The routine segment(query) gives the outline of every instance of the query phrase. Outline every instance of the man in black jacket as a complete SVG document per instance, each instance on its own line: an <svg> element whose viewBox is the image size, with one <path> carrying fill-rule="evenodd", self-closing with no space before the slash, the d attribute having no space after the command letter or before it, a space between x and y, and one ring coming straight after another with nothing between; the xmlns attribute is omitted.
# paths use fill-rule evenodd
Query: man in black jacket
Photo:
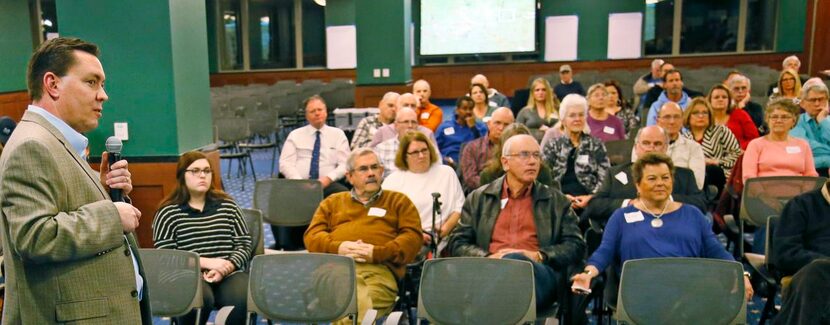
<svg viewBox="0 0 830 325"><path fill-rule="evenodd" d="M788 288L784 289L781 313L776 317L775 324L825 324L830 321L830 301L827 297L827 293L830 288L830 230L830 197L829 184L825 183L821 188L804 193L790 200L782 212L780 222L774 233L774 246L773 263L783 276L794 275Z"/></svg>
<svg viewBox="0 0 830 325"><path fill-rule="evenodd" d="M449 246L452 256L470 256L515 259L529 261L533 263L537 309L546 307L556 301L556 293L566 288L567 269L582 262L585 252L585 244L578 227L576 216L571 208L571 204L562 193L536 181L541 165L541 147L531 135L517 135L507 140L503 147L501 160L506 175L475 190L467 198L462 211L461 219L449 237Z"/></svg>
<svg viewBox="0 0 830 325"><path fill-rule="evenodd" d="M631 173L632 162L609 168L609 173L584 212L588 218L599 225L604 225L615 210L633 203L632 200L636 199L637 194ZM695 181L694 173L689 169L676 166L674 174L674 184L671 199L695 206L705 212L706 206L706 199L704 194L698 187ZM669 141L668 135L658 126L650 126L640 129L635 140L635 156L640 157L649 152L655 152L666 153Z"/></svg>

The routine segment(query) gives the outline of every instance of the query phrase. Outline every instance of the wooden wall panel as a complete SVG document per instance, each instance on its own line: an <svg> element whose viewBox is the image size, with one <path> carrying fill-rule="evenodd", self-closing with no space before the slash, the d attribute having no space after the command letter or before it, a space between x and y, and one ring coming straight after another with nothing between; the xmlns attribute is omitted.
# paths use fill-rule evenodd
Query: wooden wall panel
<svg viewBox="0 0 830 325"><path fill-rule="evenodd" d="M9 116L16 121L20 120L28 105L31 102L26 91L20 91L22 92L0 93L0 116Z"/></svg>
<svg viewBox="0 0 830 325"><path fill-rule="evenodd" d="M648 69L652 58L643 59L566 62L537 62L494 64L480 64L441 66L421 66L412 68L412 80L424 79L430 82L433 98L448 99L456 98L461 94L467 93L470 79L476 74L481 73L487 75L491 86L508 96L513 96L516 89L526 88L530 78L538 75L556 73L561 64L570 64L578 76L580 71L593 70L601 71L617 69ZM306 79L320 79L326 81L336 78L355 79L355 70L303 70L297 71L252 72L244 73L223 73L211 75L211 86L220 86L228 84L273 83L278 80L293 79L299 82ZM731 67L743 64L755 64L779 70L782 59L791 54L803 55L803 53L771 53L763 54L680 57L668 59L682 70L712 66ZM374 107L386 91L406 92L411 91L411 83L404 85L387 85L357 86L355 94L355 105L359 107ZM830 57L830 50L826 51Z"/></svg>
<svg viewBox="0 0 830 325"><path fill-rule="evenodd" d="M808 71L810 75L816 75L819 71L830 70L830 20L826 19L827 13L830 13L830 1L823 0L825 1L817 1L817 7L813 9L819 13L819 19L816 20L815 39L812 48L813 52L812 61ZM807 11L811 21L812 12ZM809 37L812 30L808 29L807 32ZM802 58L802 65L803 67L806 60Z"/></svg>

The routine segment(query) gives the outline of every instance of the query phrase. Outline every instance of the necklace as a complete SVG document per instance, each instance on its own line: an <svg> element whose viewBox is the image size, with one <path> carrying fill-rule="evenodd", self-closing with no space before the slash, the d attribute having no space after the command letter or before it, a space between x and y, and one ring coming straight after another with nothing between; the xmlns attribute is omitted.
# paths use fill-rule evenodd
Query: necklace
<svg viewBox="0 0 830 325"><path fill-rule="evenodd" d="M660 218L664 215L666 211L668 206L671 202L671 200L669 200L664 206L662 210L659 214L656 214L652 212L648 209L646 204L645 201L641 201L643 208L647 213L651 214L654 218L650 223L653 228L658 228L662 227L663 223L663 222Z"/></svg>

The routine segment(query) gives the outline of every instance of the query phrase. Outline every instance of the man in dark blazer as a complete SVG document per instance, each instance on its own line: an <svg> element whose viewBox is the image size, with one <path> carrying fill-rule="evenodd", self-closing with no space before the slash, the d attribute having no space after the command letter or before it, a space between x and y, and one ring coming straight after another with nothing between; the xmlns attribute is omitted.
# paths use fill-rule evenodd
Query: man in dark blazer
<svg viewBox="0 0 830 325"><path fill-rule="evenodd" d="M628 163L612 167L595 195L584 212L591 221L604 225L613 212L619 208L630 204L632 200L638 197L631 173L632 161ZM703 212L706 208L706 199L704 193L697 187L693 172L687 168L675 167L673 182L672 199L680 202L698 207ZM649 126L639 130L635 142L635 152L638 157L650 152L657 152L666 153L669 141L668 135L658 126Z"/></svg>
<svg viewBox="0 0 830 325"><path fill-rule="evenodd" d="M32 102L8 142L0 159L0 227L5 255L6 287L3 324L152 324L148 294L133 232L138 225L140 212L129 203L111 201L107 191L116 187L128 195L132 188L126 161L121 160L108 167L107 154L103 155L100 173L91 169L85 158L88 139L83 134L97 128L107 96L103 88L105 76L96 45L75 38L56 38L43 43L31 57L27 79Z"/></svg>

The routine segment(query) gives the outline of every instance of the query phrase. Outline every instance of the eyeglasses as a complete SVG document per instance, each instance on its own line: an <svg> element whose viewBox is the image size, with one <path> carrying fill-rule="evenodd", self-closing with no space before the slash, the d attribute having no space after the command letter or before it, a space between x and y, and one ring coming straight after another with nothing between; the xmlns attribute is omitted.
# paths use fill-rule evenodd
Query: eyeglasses
<svg viewBox="0 0 830 325"><path fill-rule="evenodd" d="M570 113L566 115L565 116L565 117L570 119L583 118L585 117L585 113L584 112L581 112L577 113Z"/></svg>
<svg viewBox="0 0 830 325"><path fill-rule="evenodd" d="M428 148L424 148L419 150L408 152L407 153L408 155L413 156L428 155L429 151L429 149Z"/></svg>
<svg viewBox="0 0 830 325"><path fill-rule="evenodd" d="M363 174L367 174L370 170L373 171L378 171L382 169L382 166L379 164L371 164L373 165L365 166L361 166L354 169L352 170Z"/></svg>
<svg viewBox="0 0 830 325"><path fill-rule="evenodd" d="M700 111L696 112L693 112L689 114L698 117L706 117L708 116L708 112L704 111Z"/></svg>
<svg viewBox="0 0 830 325"><path fill-rule="evenodd" d="M805 101L809 102L813 104L816 104L829 101L828 100L828 97L816 97L812 98L806 98L802 100Z"/></svg>
<svg viewBox="0 0 830 325"><path fill-rule="evenodd" d="M542 158L541 152L535 151L521 151L516 153L512 154L505 155L505 157L517 157L521 160L525 161L530 159L531 158L535 159L536 160L541 160Z"/></svg>
<svg viewBox="0 0 830 325"><path fill-rule="evenodd" d="M771 115L767 118L769 118L769 120L788 120L792 118L792 116L790 115Z"/></svg>
<svg viewBox="0 0 830 325"><path fill-rule="evenodd" d="M196 168L194 169L187 169L186 172L188 172L192 174L193 175L199 176L206 175L210 175L212 174L212 170L210 168L200 169Z"/></svg>

